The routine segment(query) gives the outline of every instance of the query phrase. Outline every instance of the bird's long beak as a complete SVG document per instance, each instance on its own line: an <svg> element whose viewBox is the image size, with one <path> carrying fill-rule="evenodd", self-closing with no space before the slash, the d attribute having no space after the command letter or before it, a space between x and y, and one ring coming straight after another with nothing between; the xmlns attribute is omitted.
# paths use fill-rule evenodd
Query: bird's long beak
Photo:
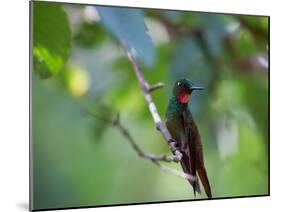
<svg viewBox="0 0 281 212"><path fill-rule="evenodd" d="M204 88L205 87L196 86L192 86L191 88L192 92L194 90L203 90Z"/></svg>

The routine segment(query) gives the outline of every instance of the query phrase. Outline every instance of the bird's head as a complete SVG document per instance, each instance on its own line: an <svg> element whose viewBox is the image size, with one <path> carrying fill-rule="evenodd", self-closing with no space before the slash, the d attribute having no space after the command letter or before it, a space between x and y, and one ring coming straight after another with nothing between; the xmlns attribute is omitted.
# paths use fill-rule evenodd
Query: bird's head
<svg viewBox="0 0 281 212"><path fill-rule="evenodd" d="M182 104L187 104L192 93L192 91L197 90L201 90L205 89L203 87L195 86L193 84L191 80L187 79L181 79L176 81L174 86L173 93L176 97L178 102Z"/></svg>

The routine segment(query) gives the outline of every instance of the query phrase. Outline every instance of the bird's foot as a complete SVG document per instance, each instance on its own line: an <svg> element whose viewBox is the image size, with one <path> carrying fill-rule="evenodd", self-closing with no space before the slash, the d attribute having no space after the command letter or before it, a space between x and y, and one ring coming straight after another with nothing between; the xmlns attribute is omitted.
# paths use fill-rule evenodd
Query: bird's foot
<svg viewBox="0 0 281 212"><path fill-rule="evenodd" d="M179 147L177 142L173 139L170 139L169 141L169 145L171 150L175 156L174 160L175 162L179 162L180 161L182 157L182 153L180 151L180 147Z"/></svg>

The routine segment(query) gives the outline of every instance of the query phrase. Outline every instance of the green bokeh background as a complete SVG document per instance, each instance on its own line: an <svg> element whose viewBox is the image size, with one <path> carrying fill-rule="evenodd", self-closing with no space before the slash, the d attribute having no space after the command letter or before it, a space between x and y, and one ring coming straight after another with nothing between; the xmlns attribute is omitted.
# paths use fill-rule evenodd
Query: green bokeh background
<svg viewBox="0 0 281 212"><path fill-rule="evenodd" d="M107 24L101 20L97 8L79 5L33 2L33 69L31 74L32 82L32 209L90 206L194 199L192 188L185 180L164 172L147 160L140 158L119 131L81 112L84 108L108 118L113 118L120 112L121 121L142 148L149 152L171 154L166 143L156 129L131 66L118 41L122 39L134 48L152 56L148 58L142 54L136 55L149 83L163 82L166 86L152 94L160 114L163 120L173 84L176 79L186 77L192 79L196 84L204 86L205 90L192 96L190 106L201 135L204 151L205 162L214 198L227 197L261 195L268 195L268 143L268 94L268 18L264 17L156 10L145 10L125 9L120 13L113 14L118 8L102 11L106 15L115 15L114 21ZM131 21L117 25L120 15L127 15ZM179 164L166 164L176 169L180 170ZM143 22L148 27L148 35L142 28ZM135 32L143 35L136 37L127 35ZM207 198L203 193L195 198Z"/></svg>

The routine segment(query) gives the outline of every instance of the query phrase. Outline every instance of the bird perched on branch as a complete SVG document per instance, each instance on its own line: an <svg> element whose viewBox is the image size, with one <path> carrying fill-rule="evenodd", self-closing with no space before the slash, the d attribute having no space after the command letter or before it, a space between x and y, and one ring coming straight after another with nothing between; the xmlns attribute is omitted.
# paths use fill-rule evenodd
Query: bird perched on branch
<svg viewBox="0 0 281 212"><path fill-rule="evenodd" d="M199 132L197 127L193 119L190 111L188 107L189 100L191 95L194 90L202 90L203 87L194 86L190 79L181 79L175 82L172 96L169 102L168 108L166 114L166 125L170 133L176 148L182 153L182 157L180 161L181 165L183 169L184 173L194 176L196 180L192 181L193 180L188 179L193 188L194 194L196 197L196 192L201 193L197 175L197 173L203 185L205 191L208 197L212 198L211 188L209 182L206 170L204 163L202 146Z"/></svg>

